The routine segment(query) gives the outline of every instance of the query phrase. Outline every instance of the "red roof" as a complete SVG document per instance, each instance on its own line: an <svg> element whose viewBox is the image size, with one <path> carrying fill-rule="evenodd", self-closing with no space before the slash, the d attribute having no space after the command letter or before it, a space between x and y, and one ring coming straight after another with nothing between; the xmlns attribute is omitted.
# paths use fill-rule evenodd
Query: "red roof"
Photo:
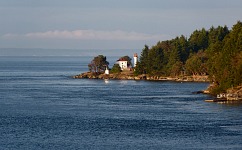
<svg viewBox="0 0 242 150"><path fill-rule="evenodd" d="M128 61L124 59L125 58L121 58L118 60L116 61Z"/></svg>

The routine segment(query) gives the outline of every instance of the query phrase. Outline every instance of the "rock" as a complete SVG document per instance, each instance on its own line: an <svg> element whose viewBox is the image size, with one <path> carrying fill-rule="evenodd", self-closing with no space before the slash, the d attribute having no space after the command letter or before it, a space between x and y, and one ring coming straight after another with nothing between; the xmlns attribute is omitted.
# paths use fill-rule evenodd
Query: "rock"
<svg viewBox="0 0 242 150"><path fill-rule="evenodd" d="M201 82L208 82L208 80L207 76L192 76L174 77L167 77L155 75L156 76L151 76L144 74L136 76L134 76L133 71L125 71L125 72L110 74L101 74L89 72L87 72L74 76L73 77L73 78L78 79L86 78L91 79L110 79L127 80L143 80L166 81L176 81L183 82L181 81Z"/></svg>

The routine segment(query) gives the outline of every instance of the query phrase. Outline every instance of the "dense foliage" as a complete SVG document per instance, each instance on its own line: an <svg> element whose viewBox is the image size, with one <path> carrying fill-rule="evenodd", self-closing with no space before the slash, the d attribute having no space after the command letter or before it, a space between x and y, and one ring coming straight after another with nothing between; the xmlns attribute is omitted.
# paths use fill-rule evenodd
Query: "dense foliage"
<svg viewBox="0 0 242 150"><path fill-rule="evenodd" d="M121 72L121 68L120 68L119 64L114 64L110 72L113 73L120 73Z"/></svg>
<svg viewBox="0 0 242 150"><path fill-rule="evenodd" d="M109 63L106 59L106 57L102 55L99 55L95 57L94 58L91 62L92 63L88 64L89 71L92 72L96 73L100 73L104 72L106 68L109 64Z"/></svg>
<svg viewBox="0 0 242 150"><path fill-rule="evenodd" d="M239 20L230 31L226 26L219 26L216 28L212 27L208 30L203 29L194 31L188 39L184 36L176 37L175 39L159 42L154 46L150 48L146 45L142 51L139 61L135 69L135 73L138 74L161 75L162 76L178 76L185 73L187 75L209 75L211 81L215 83L216 87L215 87L213 92L216 93L224 91L230 87L240 85L242 82L242 24Z"/></svg>

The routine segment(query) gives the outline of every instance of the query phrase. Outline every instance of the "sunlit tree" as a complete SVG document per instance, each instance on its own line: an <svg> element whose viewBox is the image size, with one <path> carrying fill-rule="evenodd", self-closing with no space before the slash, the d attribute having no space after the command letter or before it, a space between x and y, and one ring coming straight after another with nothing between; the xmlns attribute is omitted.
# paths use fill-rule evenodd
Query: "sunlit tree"
<svg viewBox="0 0 242 150"><path fill-rule="evenodd" d="M89 71L92 72L99 73L104 72L106 68L109 64L110 63L106 60L106 56L100 55L97 56L93 58L95 59L92 60L90 64L88 64Z"/></svg>

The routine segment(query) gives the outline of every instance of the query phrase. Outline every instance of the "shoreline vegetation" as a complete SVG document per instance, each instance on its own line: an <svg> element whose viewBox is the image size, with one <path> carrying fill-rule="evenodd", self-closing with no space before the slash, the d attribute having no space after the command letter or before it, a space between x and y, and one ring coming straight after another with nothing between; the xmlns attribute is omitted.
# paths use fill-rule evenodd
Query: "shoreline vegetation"
<svg viewBox="0 0 242 150"><path fill-rule="evenodd" d="M199 92L216 96L216 98L212 100L207 100L208 102L229 101L242 101L242 22L238 21L230 30L225 26L212 27L208 30L203 28L200 30L195 30L188 38L183 35L170 40L157 42L157 44L151 47L145 45L140 55L134 54L134 64L132 64L130 56L124 56L118 59L116 64L114 64L112 68L109 69L109 63L104 55L100 55L94 58L88 66L89 71L73 77L74 78L101 79L135 80L173 81L183 82L187 81L194 82L209 82L210 86L206 90Z"/></svg>

